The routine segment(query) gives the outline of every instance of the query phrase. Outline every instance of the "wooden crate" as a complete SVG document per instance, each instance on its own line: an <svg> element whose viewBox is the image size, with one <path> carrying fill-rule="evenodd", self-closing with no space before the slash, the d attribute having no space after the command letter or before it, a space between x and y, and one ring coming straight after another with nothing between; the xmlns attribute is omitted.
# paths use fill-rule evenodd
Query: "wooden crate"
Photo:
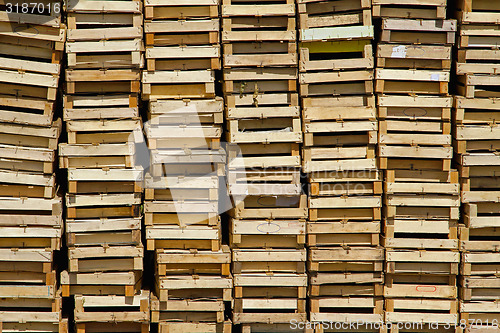
<svg viewBox="0 0 500 333"><path fill-rule="evenodd" d="M314 297L326 297L339 298L343 297L354 298L359 297L363 298L378 299L383 295L383 285L384 277L382 271L382 264L380 264L377 272L358 272L352 271L347 274L344 272L341 274L333 272L328 272L313 274L310 275L309 284L309 294L311 300ZM351 263L350 267L355 267L354 263Z"/></svg>
<svg viewBox="0 0 500 333"><path fill-rule="evenodd" d="M451 118L451 108L454 100L450 97L426 96L419 95L411 96L400 96L380 95L378 98L378 115L379 119L390 120L408 120L418 121L420 120L442 122L449 122Z"/></svg>
<svg viewBox="0 0 500 333"><path fill-rule="evenodd" d="M104 218L102 219L66 219L65 223L66 233L66 242L68 246L98 246L104 244L111 246L124 245L136 246L141 244L141 218L124 218L110 219Z"/></svg>
<svg viewBox="0 0 500 333"><path fill-rule="evenodd" d="M417 323L431 324L436 323L454 325L459 325L459 317L458 300L424 299L409 299L411 298L402 299L396 298L398 299L385 299L385 321L392 323Z"/></svg>
<svg viewBox="0 0 500 333"><path fill-rule="evenodd" d="M189 150L185 151L181 149L163 149L150 151L150 172L153 177L158 177L182 175L187 176L201 176L212 175L223 176L225 173L226 154L224 149L221 148L217 149L203 149Z"/></svg>
<svg viewBox="0 0 500 333"><path fill-rule="evenodd" d="M125 93L138 93L140 89L140 69L107 69L105 71L94 69L66 69L66 93L71 94L95 94L99 93L106 94L117 93L115 94Z"/></svg>
<svg viewBox="0 0 500 333"><path fill-rule="evenodd" d="M303 99L304 137L304 143L306 147L303 151L304 158L303 167L305 172L347 172L351 170L376 169L376 162L374 155L374 145L376 141L376 133L378 129L375 112L375 101L374 97L356 96L342 97L315 97Z"/></svg>
<svg viewBox="0 0 500 333"><path fill-rule="evenodd" d="M61 244L62 231L63 227L62 215L61 213L50 215L34 215L27 212L21 214L9 213L4 213L0 222L0 227L4 231L0 240L0 247L5 248L48 248L52 250L56 250L60 248Z"/></svg>
<svg viewBox="0 0 500 333"><path fill-rule="evenodd" d="M230 321L226 321L222 323L191 323L169 322L162 322L158 324L159 333L182 333L186 332L201 333L232 333L232 324Z"/></svg>
<svg viewBox="0 0 500 333"><path fill-rule="evenodd" d="M4 170L0 170L0 189L2 196L42 198L50 199L56 195L56 191L55 174L42 174L30 172Z"/></svg>
<svg viewBox="0 0 500 333"><path fill-rule="evenodd" d="M337 246L375 246L379 245L379 238L381 231L381 227L380 222L376 221L361 222L357 221L350 222L340 221L319 221L315 222L309 222L307 225L307 245L310 247L319 247L324 246L328 247Z"/></svg>
<svg viewBox="0 0 500 333"><path fill-rule="evenodd" d="M44 126L49 127L52 122L55 103L53 101L43 100L38 100L33 98L20 96L18 97L6 95L0 95L0 106L3 110L0 110L0 120L4 122L14 123L23 125Z"/></svg>
<svg viewBox="0 0 500 333"><path fill-rule="evenodd" d="M229 113L227 123L227 130L226 137L228 142L233 143L266 143L264 144L287 142L298 143L302 142L301 121L299 117L299 112L298 107L293 108L285 107L278 107L274 108L253 108L247 111L246 116L235 118ZM238 113L242 112L241 107Z"/></svg>
<svg viewBox="0 0 500 333"><path fill-rule="evenodd" d="M233 321L235 324L258 323L265 323L269 324L282 323L288 323L294 319L300 321L306 320L305 303L307 279L306 274L283 273L266 274L264 273L247 273L234 275L235 299L235 303L233 311Z"/></svg>
<svg viewBox="0 0 500 333"><path fill-rule="evenodd" d="M495 128L490 126L496 121L494 119L499 109L494 99L480 98L469 99L461 96L455 96L454 105L455 111L454 115L455 135L457 141L471 141L476 140L480 141L487 140L495 140ZM458 146L456 151L460 154L466 153L467 149ZM485 150L485 145L476 147L473 145L471 150Z"/></svg>
<svg viewBox="0 0 500 333"><path fill-rule="evenodd" d="M64 44L66 29L61 20L60 10L58 14L54 12L42 18L36 14L30 15L19 13L6 13L0 21L1 30L0 37L0 57L1 61L0 70L1 74L0 87L0 121L5 122L27 125L51 127L54 108L60 73L60 66ZM47 4L51 9L55 9L55 4ZM35 9L28 4L28 11Z"/></svg>
<svg viewBox="0 0 500 333"><path fill-rule="evenodd" d="M310 147L302 149L304 158L303 164L305 172L342 172L371 170L375 170L377 166L375 155L375 148L373 144L368 144L365 146L343 147L340 143L339 147ZM376 138L375 131L369 131L356 135L349 134L344 135L339 135L313 136L313 141L327 144L329 139L337 140L341 142L352 142L356 145L361 145L367 141L369 142ZM356 122L352 122L356 125L367 128L372 127L376 127L377 122ZM334 122L324 124L327 126ZM309 135L314 133L305 133Z"/></svg>
<svg viewBox="0 0 500 333"><path fill-rule="evenodd" d="M193 225L205 225L208 227L213 227L220 226L219 208L217 200L210 201L208 200L188 200L184 201L183 197L177 198L174 193L174 200L170 201L147 201L144 203L145 225L164 226L178 226L182 228Z"/></svg>
<svg viewBox="0 0 500 333"><path fill-rule="evenodd" d="M433 69L450 70L451 64L451 51L452 47L447 45L407 45L403 44L399 45L391 44L381 44L383 43L377 45L377 68L384 68L409 69L425 69L423 70Z"/></svg>
<svg viewBox="0 0 500 333"><path fill-rule="evenodd" d="M82 218L86 219L101 218L112 218L139 217L141 214L140 210L141 200L141 193L102 193L98 194L66 194L66 206L67 208L66 215L68 219L78 219Z"/></svg>
<svg viewBox="0 0 500 333"><path fill-rule="evenodd" d="M160 20L171 19L185 19L192 18L217 17L218 11L218 0L206 0L190 1L186 0L171 2L173 1L149 1L145 2L145 17L148 19L156 19Z"/></svg>
<svg viewBox="0 0 500 333"><path fill-rule="evenodd" d="M143 271L143 266L144 250L142 246L111 246L70 247L68 250L69 266L69 272L88 273L94 272Z"/></svg>
<svg viewBox="0 0 500 333"><path fill-rule="evenodd" d="M281 298L304 299L306 298L307 281L307 274L285 273L275 273L271 274L261 273L246 273L244 274L235 274L233 278L234 282L234 298L249 298L253 297L266 298Z"/></svg>
<svg viewBox="0 0 500 333"><path fill-rule="evenodd" d="M54 270L54 253L52 249L30 248L21 248L17 249L5 248L0 248L0 262L2 266L0 270L0 276L6 285L29 286L37 287L42 286L46 287L45 297L51 297L51 291L54 292L56 280L56 273ZM27 289L27 293L34 293L39 289L31 290ZM12 297L8 292L6 289L6 297ZM21 293L20 298L24 297Z"/></svg>
<svg viewBox="0 0 500 333"><path fill-rule="evenodd" d="M314 72L300 73L299 76L300 92L301 96L320 96L327 95L331 96L358 95L369 95L373 94L373 70L356 70L353 71Z"/></svg>
<svg viewBox="0 0 500 333"><path fill-rule="evenodd" d="M239 298L234 300L233 320L236 324L253 323L286 323L292 320L303 321L307 317L306 308L306 301L301 299L294 299L290 298L286 299L279 299L275 298L271 299L266 298L262 299Z"/></svg>
<svg viewBox="0 0 500 333"><path fill-rule="evenodd" d="M305 273L306 251L305 249L232 249L232 258L233 266L232 270L233 274L259 273L263 272L270 273L280 272L289 273Z"/></svg>
<svg viewBox="0 0 500 333"><path fill-rule="evenodd" d="M141 68L143 63L141 52L145 49L141 40L143 31L142 4L137 1L125 1L117 3L106 1L98 3L72 1L68 2L68 28L66 50L68 57L68 67L73 68ZM113 53L113 58L105 53Z"/></svg>
<svg viewBox="0 0 500 333"><path fill-rule="evenodd" d="M299 24L301 29L342 26L346 25L353 26L360 25L371 26L371 14L370 10L372 2L364 0L360 0L353 2L348 2L332 0L326 1L316 1L300 0L297 7L299 15Z"/></svg>
<svg viewBox="0 0 500 333"><path fill-rule="evenodd" d="M204 275L197 275L193 276L187 275L169 275L162 277L156 276L156 294L160 302L170 302L176 299L198 299L203 298L224 301L232 301L232 292L233 282L231 276L227 277Z"/></svg>
<svg viewBox="0 0 500 333"><path fill-rule="evenodd" d="M364 324L379 322L383 321L384 315L383 307L384 303L382 298L362 297L323 297L319 298L310 298L310 320L313 322L354 322L363 320Z"/></svg>
<svg viewBox="0 0 500 333"><path fill-rule="evenodd" d="M237 32L223 31L223 68L254 67L268 67L289 66L293 67L297 65L298 58L297 51L297 45L295 41L295 31L291 31L283 34L273 35L274 31L269 31L264 35L257 33L260 36L265 39L264 43L259 40L253 40L250 34L245 36L242 41L238 41L238 37L230 38Z"/></svg>
<svg viewBox="0 0 500 333"><path fill-rule="evenodd" d="M455 250L413 249L396 249L386 248L386 270L387 274L395 274L397 281L397 275L413 275L417 274L428 275L430 279L433 276L442 276L458 274L459 263L460 259L460 254ZM417 297L413 296L408 295L408 297ZM394 295L394 297L404 297L398 296ZM426 293L426 290L421 291Z"/></svg>
<svg viewBox="0 0 500 333"><path fill-rule="evenodd" d="M460 284L461 288L460 293L460 300L471 302L487 302L496 301L498 298L500 293L498 277L494 275L489 275L485 276L462 276L460 279Z"/></svg>
<svg viewBox="0 0 500 333"><path fill-rule="evenodd" d="M0 168L10 170L29 171L41 174L52 174L54 171L54 164L56 157L56 153L54 149L39 148L35 147L11 145L0 145Z"/></svg>
<svg viewBox="0 0 500 333"><path fill-rule="evenodd" d="M260 196L247 196L242 199L233 196L234 206L229 212L230 216L234 218L245 219L256 219L269 218L274 219L307 218L308 212L306 204L306 195L295 195L291 196L287 195L262 195Z"/></svg>
<svg viewBox="0 0 500 333"><path fill-rule="evenodd" d="M215 70L220 69L220 45L182 45L180 46L155 46L150 48L146 48L147 67L148 71L193 70L197 70L210 69ZM193 35L186 35L186 42L189 43L189 39ZM158 39L158 31L152 38ZM173 35L172 38L179 38L177 35ZM169 35L162 37L168 39ZM184 43L184 39L180 42ZM185 26L184 22L182 25Z"/></svg>
<svg viewBox="0 0 500 333"><path fill-rule="evenodd" d="M357 171L327 171L308 173L309 192L310 196L336 196L345 194L360 195L374 195L382 193L382 173L376 170L361 170Z"/></svg>
<svg viewBox="0 0 500 333"><path fill-rule="evenodd" d="M253 2L222 0L221 14L223 18L222 27L222 42L245 41L261 41L295 40L295 5L293 1L289 0L281 0L271 4L264 2L257 3Z"/></svg>
<svg viewBox="0 0 500 333"><path fill-rule="evenodd" d="M446 195L417 193L409 194L389 194L384 197L384 214L388 219L423 220L458 220L459 215L460 199L459 195ZM456 231L453 236L456 238Z"/></svg>
<svg viewBox="0 0 500 333"><path fill-rule="evenodd" d="M34 215L34 218L40 217L41 220L52 219L56 217L59 219L62 212L62 201L60 197L57 196L51 199L39 198L28 198L24 197L20 198L0 197L0 212L20 221L28 218L27 215Z"/></svg>
<svg viewBox="0 0 500 333"><path fill-rule="evenodd" d="M157 177L151 177L148 173L146 176L146 192L145 196L146 200L167 201L181 201L185 200L190 201L194 201L198 200L203 201L214 201L218 199L219 193L219 177L215 176L185 177L179 176ZM146 222L146 224L152 224L147 222Z"/></svg>
<svg viewBox="0 0 500 333"><path fill-rule="evenodd" d="M345 283L350 283L349 280L356 279L356 273L360 273L360 278L366 278L365 273L371 277L364 283L382 282L380 275L383 269L382 264L384 260L384 253L383 248L378 246L372 247L352 247L346 246L342 247L311 248L309 252L308 265L308 271L317 278L313 282L311 279L310 285ZM352 276L344 278L338 278L346 271L351 272ZM334 280L337 276L338 281Z"/></svg>
<svg viewBox="0 0 500 333"><path fill-rule="evenodd" d="M306 241L305 237L306 231L306 223L303 219L293 220L280 220L259 219L249 220L231 219L230 224L230 244L232 248L248 249L257 248L288 248L299 249L304 247Z"/></svg>
<svg viewBox="0 0 500 333"><path fill-rule="evenodd" d="M140 294L129 297L125 296L101 296L75 295L75 303L74 318L76 325L76 332L96 332L97 324L99 324L101 330L108 328L113 331L116 331L116 325L122 325L126 323L131 326L123 331L142 333L149 332L150 308L150 295L149 291L141 290Z"/></svg>
<svg viewBox="0 0 500 333"><path fill-rule="evenodd" d="M373 39L374 35L374 29L372 25L360 25L356 26L345 26L325 27L305 29L300 30L299 40L302 42L316 42L324 40L330 41L333 40L337 41L342 40L352 40Z"/></svg>
<svg viewBox="0 0 500 333"><path fill-rule="evenodd" d="M167 71L143 72L142 81L142 96L143 100L160 99L175 99L198 98L215 98L215 75L213 70L204 70L178 71Z"/></svg>
<svg viewBox="0 0 500 333"><path fill-rule="evenodd" d="M459 84L458 87L458 93L468 98L497 98L499 95L497 87L500 85L500 80L498 76L488 75L465 74L458 77Z"/></svg>
<svg viewBox="0 0 500 333"><path fill-rule="evenodd" d="M385 17L404 18L427 19L446 19L446 12L447 0L428 0L424 1L410 0L401 1L389 0L372 0L372 9L374 17Z"/></svg>
<svg viewBox="0 0 500 333"><path fill-rule="evenodd" d="M218 1L182 1L178 2L164 1L149 1L145 2L145 17L144 28L146 35L146 45L151 48L170 46L176 46L213 45L219 43L219 36Z"/></svg>
<svg viewBox="0 0 500 333"><path fill-rule="evenodd" d="M60 67L60 63L48 63L18 59L2 58L2 64L0 67L0 94L12 97L19 96L28 97L42 101L55 101L59 81Z"/></svg>
<svg viewBox="0 0 500 333"><path fill-rule="evenodd" d="M376 82L375 85L375 90L377 93L388 94L409 94L407 95L421 94L425 95L427 94L448 96L448 86L450 79L449 71L443 70L405 69L397 69L377 68L375 75Z"/></svg>
<svg viewBox="0 0 500 333"><path fill-rule="evenodd" d="M465 302L461 301L460 304L460 311L461 319L466 321L468 330L469 328L471 332L477 331L480 332L481 328L485 331L486 330L494 330L496 325L491 323L497 321L500 315L497 302L493 301L477 301Z"/></svg>
<svg viewBox="0 0 500 333"><path fill-rule="evenodd" d="M218 149L220 146L220 140L222 133L222 129L220 125L180 125L168 125L152 126L149 124L145 124L144 128L148 139L148 149L173 149L177 148L192 149Z"/></svg>
<svg viewBox="0 0 500 333"><path fill-rule="evenodd" d="M190 225L183 227L168 225L155 226L146 226L146 234L147 250L164 249L197 249L199 250L206 249L214 251L219 251L221 244L220 227L199 225Z"/></svg>
<svg viewBox="0 0 500 333"><path fill-rule="evenodd" d="M309 197L309 215L310 221L322 221L326 220L331 221L366 221L381 220L381 214L382 200L381 196L375 195L355 195L343 194L339 196L317 197Z"/></svg>
<svg viewBox="0 0 500 333"><path fill-rule="evenodd" d="M495 267L500 259L500 254L492 252L484 252L466 252L462 254L461 271L462 275L473 276L496 276L496 272Z"/></svg>
<svg viewBox="0 0 500 333"><path fill-rule="evenodd" d="M266 93L262 93L262 91L254 91L254 94L238 93L230 95L226 94L225 98L226 102L226 107L227 117L236 118L244 117L249 112L259 117L263 114L258 110L254 110L254 108L262 108L264 112L268 111L276 114L277 110L281 110L291 114L293 114L300 104L299 103L299 97L297 93L290 92Z"/></svg>
<svg viewBox="0 0 500 333"><path fill-rule="evenodd" d="M380 40L383 42L392 43L430 44L447 45L452 45L455 41L455 34L457 30L457 24L456 20L430 20L408 19L389 18L385 19L382 19L382 28Z"/></svg>
<svg viewBox="0 0 500 333"><path fill-rule="evenodd" d="M143 183L143 170L141 166L128 169L80 169L74 168L68 169L68 193L72 194L119 193L138 193L142 192Z"/></svg>
<svg viewBox="0 0 500 333"><path fill-rule="evenodd" d="M107 119L122 119L129 118L136 119L139 117L138 98L137 94L127 94L117 95L114 94L110 95L79 96L75 95L65 95L63 98L64 103L63 116L65 121L74 120Z"/></svg>
<svg viewBox="0 0 500 333"><path fill-rule="evenodd" d="M292 93L297 91L296 81L298 76L297 69L292 67L258 67L256 68L231 68L223 70L223 81L224 79L223 90L225 95L243 95L258 96L259 94L278 93Z"/></svg>
<svg viewBox="0 0 500 333"><path fill-rule="evenodd" d="M324 41L302 42L299 45L299 53L300 57L299 64L299 71L304 72L338 70L370 69L374 67L373 50L370 40L359 40L337 41L333 40L331 41Z"/></svg>
<svg viewBox="0 0 500 333"><path fill-rule="evenodd" d="M136 295L141 291L140 286L142 283L142 272L137 271L123 272L105 272L81 273L62 271L60 277L60 282L62 289L62 297L68 297L71 295L95 295L110 296L108 295L125 296L130 297Z"/></svg>
<svg viewBox="0 0 500 333"><path fill-rule="evenodd" d="M200 298L202 299L175 299L164 301L160 301L155 297L153 295L151 307L151 321L154 322L164 323L169 322L181 322L205 325L216 324L223 325L225 318L224 312L225 308L225 302L220 299Z"/></svg>
<svg viewBox="0 0 500 333"><path fill-rule="evenodd" d="M184 125L217 124L222 124L224 117L223 113L224 105L224 100L220 97L215 97L214 99L200 100L164 100L150 101L148 104L148 121L151 126L174 125Z"/></svg>
<svg viewBox="0 0 500 333"><path fill-rule="evenodd" d="M63 143L59 144L59 162L62 168L130 168L135 166L135 144L128 142L127 143L95 144L69 144Z"/></svg>
<svg viewBox="0 0 500 333"><path fill-rule="evenodd" d="M0 301L0 329L4 332L10 332L31 330L34 331L60 333L68 333L68 319L63 318L62 310L62 299L59 294L50 296L36 295L29 292L23 295L19 298L2 298Z"/></svg>
<svg viewBox="0 0 500 333"><path fill-rule="evenodd" d="M461 249L465 251L495 251L498 247L497 240L500 235L497 230L499 218L498 215L500 203L492 202L463 203L464 219L465 226L460 227L460 241Z"/></svg>
<svg viewBox="0 0 500 333"><path fill-rule="evenodd" d="M231 257L230 248L226 245L222 245L218 251L190 249L189 250L177 249L157 249L155 253L156 257L156 271L159 276L190 274L194 275L205 274L229 276L230 272Z"/></svg>
<svg viewBox="0 0 500 333"><path fill-rule="evenodd" d="M257 168L261 169L270 168L293 168L300 167L301 160L300 155L299 144L295 143L271 143L269 144L249 144L229 145L227 146L228 158L227 166L231 169L248 169Z"/></svg>
<svg viewBox="0 0 500 333"><path fill-rule="evenodd" d="M254 196L263 195L267 196L272 195L300 195L302 191L300 180L300 170L292 168L276 169L269 168L261 169L254 168L247 170L236 169L236 170L229 169L227 173L227 184L230 195L234 197L244 197L249 195Z"/></svg>
<svg viewBox="0 0 500 333"><path fill-rule="evenodd" d="M490 3L484 0L458 0L457 3L457 8L459 11L458 16L459 20L462 24L477 23L489 23L496 24L498 19L498 13L499 7L497 3Z"/></svg>
<svg viewBox="0 0 500 333"><path fill-rule="evenodd" d="M499 67L500 54L498 50L490 49L483 49L489 47L486 45L482 45L477 48L465 49L459 49L457 57L457 69L456 71L458 75L469 74L495 75L497 73L496 69ZM476 45L463 45L462 48L473 47Z"/></svg>
<svg viewBox="0 0 500 333"><path fill-rule="evenodd" d="M468 55L473 59L475 53L475 57L484 56L486 60L495 63L495 52L489 52L489 48L494 50L494 46L498 43L500 36L496 27L496 24L480 24L462 24L459 33L458 43L460 48L471 48L467 50L461 50L457 59L459 63L463 62L463 54L471 53ZM497 65L493 65L487 73L491 73ZM463 71L463 64L459 68L457 65L457 70ZM471 66L466 66L466 69L470 69ZM484 17L488 17L488 15L484 15ZM482 68L477 66L474 68Z"/></svg>
<svg viewBox="0 0 500 333"><path fill-rule="evenodd" d="M58 140L61 133L62 123L61 119L57 119L51 123L48 127L35 126L31 125L22 125L10 123L0 123L0 144L5 145L12 145L23 147L41 148L55 150L57 149Z"/></svg>
<svg viewBox="0 0 500 333"><path fill-rule="evenodd" d="M403 298L408 300L433 299L441 299L456 300L458 292L456 281L457 277L457 272L453 273L449 276L450 267L442 267L442 274L431 273L423 274L419 271L413 274L388 274L385 276L384 295L385 299ZM413 267L417 266L413 262ZM426 268L428 272L431 270ZM441 264L445 264L443 261Z"/></svg>

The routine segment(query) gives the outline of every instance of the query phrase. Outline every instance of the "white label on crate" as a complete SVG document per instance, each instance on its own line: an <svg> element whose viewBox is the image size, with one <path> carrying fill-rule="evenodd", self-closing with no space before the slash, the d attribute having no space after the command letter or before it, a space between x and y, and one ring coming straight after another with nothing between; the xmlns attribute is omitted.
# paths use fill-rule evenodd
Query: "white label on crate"
<svg viewBox="0 0 500 333"><path fill-rule="evenodd" d="M391 58L406 58L407 47L404 45L400 45L398 46L394 46L392 50Z"/></svg>
<svg viewBox="0 0 500 333"><path fill-rule="evenodd" d="M436 73L435 74L431 74L430 80L433 81L440 81L440 74Z"/></svg>

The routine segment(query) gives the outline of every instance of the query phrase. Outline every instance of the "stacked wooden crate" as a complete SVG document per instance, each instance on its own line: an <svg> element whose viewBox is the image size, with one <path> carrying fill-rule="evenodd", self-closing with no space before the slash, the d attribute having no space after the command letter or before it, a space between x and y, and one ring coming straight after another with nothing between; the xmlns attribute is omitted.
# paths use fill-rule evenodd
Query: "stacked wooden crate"
<svg viewBox="0 0 500 333"><path fill-rule="evenodd" d="M8 15L9 5L2 3L3 11L0 16L0 216L0 332L14 332L27 331L68 333L68 324L61 311L62 301L56 278L56 252L60 249L63 226L62 217L62 200L59 195L54 172L57 146L62 124L60 119L54 120L54 115L66 29L62 22L61 3L55 2L39 7L35 4L26 4L28 13L23 13L20 5L17 11L14 2Z"/></svg>
<svg viewBox="0 0 500 333"><path fill-rule="evenodd" d="M316 1L300 0L298 4L300 43L299 76L304 135L303 168L308 177L309 203L309 220L307 226L309 252L308 265L309 276L310 321L317 325L316 332L335 330L335 326L330 327L322 326L321 322L334 322L338 325L362 320L367 323L383 322L382 284L383 280L383 249L379 246L382 184L375 157L378 124L376 118L375 98L373 94L373 67L374 63L372 47L373 30L370 0L340 1L336 0Z"/></svg>
<svg viewBox="0 0 500 333"><path fill-rule="evenodd" d="M458 2L459 35L458 56L457 62L458 90L455 100L454 119L454 145L462 189L463 220L465 224L460 230L462 258L461 269L461 320L467 324L467 332L478 332L493 326L496 321L500 320L500 310L497 305L500 298L498 267L500 257L498 253L500 217L500 157L498 153L500 138L497 116L500 109L497 104L499 80L498 72L500 61L498 25L500 4L488 1L462 0Z"/></svg>
<svg viewBox="0 0 500 333"><path fill-rule="evenodd" d="M145 127L151 162L145 181L145 216L147 249L155 252L155 294L152 304L152 321L159 324L159 332L231 332L231 324L225 313L228 302L232 300L232 280L230 274L230 252L227 245L221 246L221 220L219 214L219 195L224 173L225 151L221 145L223 114L223 99L215 96L215 70L220 69L219 4L216 0L175 1L169 0L147 0L145 4L145 22L147 70L143 74L143 98L148 100L148 122Z"/></svg>
<svg viewBox="0 0 500 333"><path fill-rule="evenodd" d="M385 169L384 188L384 224L385 232L384 245L386 249L385 317L386 323L422 323L424 331L430 327L453 332L458 321L457 278L459 261L457 228L460 199L458 173L450 169L452 156L451 127L451 114L452 98L448 96L451 59L451 46L454 42L457 21L444 19L445 3L438 1L405 1L395 8L385 1L375 1L374 14L382 16L380 42L377 47L376 91L378 95L379 147L380 168Z"/></svg>
<svg viewBox="0 0 500 333"><path fill-rule="evenodd" d="M75 308L74 313L77 332L98 332L126 327L126 332L147 332L149 328L149 293L141 291L144 251L141 239L141 203L143 170L136 160L136 146L142 138L138 104L142 59L142 2L133 0L105 1L69 1L66 5L68 30L66 48L68 65L64 101L64 116L69 142L59 146L60 166L67 169L68 183L66 198L66 226L69 263L68 270L61 273L61 282L64 297L75 296Z"/></svg>
<svg viewBox="0 0 500 333"><path fill-rule="evenodd" d="M234 207L230 212L231 218L230 229L233 252L234 296L233 320L245 332L282 329L292 320L304 321L306 317L305 301L307 280L305 273L306 253L304 249L305 219L307 215L306 198L302 193L300 182L300 159L299 144L302 140L299 103L297 91L297 58L295 4L293 0L266 1L224 0L222 4L223 86L226 108L228 152L228 170L227 180Z"/></svg>
<svg viewBox="0 0 500 333"><path fill-rule="evenodd" d="M149 121L145 127L151 154L151 165L145 180L145 203L144 207L147 245L148 250L155 251L155 272L156 296L152 304L152 322L159 322L159 332L231 332L231 323L226 320L225 308L232 295L232 280L230 274L230 253L227 245L221 247L221 220L219 214L219 189L224 171L225 151L220 146L223 103L221 97L210 100L165 100L149 101Z"/></svg>

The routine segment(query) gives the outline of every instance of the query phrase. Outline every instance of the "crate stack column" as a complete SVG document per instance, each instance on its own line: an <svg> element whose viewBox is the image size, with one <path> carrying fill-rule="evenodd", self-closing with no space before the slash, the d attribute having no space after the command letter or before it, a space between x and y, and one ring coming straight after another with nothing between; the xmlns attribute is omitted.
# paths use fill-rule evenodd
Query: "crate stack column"
<svg viewBox="0 0 500 333"><path fill-rule="evenodd" d="M62 300L56 277L55 253L60 250L63 227L62 214L62 199L57 192L55 169L56 151L62 123L60 119L54 120L54 116L65 38L66 28L62 21L61 2L46 3L41 11L36 7L27 7L30 14L16 13L15 2L11 13L2 13L0 39L0 238L0 278L2 282L0 289L0 332L30 331L68 333L68 321L62 317L61 307Z"/></svg>
<svg viewBox="0 0 500 333"><path fill-rule="evenodd" d="M224 0L222 4L223 84L227 125L228 161L227 182L234 206L231 212L231 245L233 249L234 300L233 323L241 325L243 332L268 331L275 332L287 327L292 319L302 321L306 319L305 301L307 280L305 275L304 220L307 215L305 196L301 194L299 144L302 140L299 101L297 91L297 57L295 6L294 0L282 0L271 3L266 1ZM272 236L261 235L274 232L278 233ZM280 229L288 224L290 228Z"/></svg>
<svg viewBox="0 0 500 333"><path fill-rule="evenodd" d="M68 169L68 187L66 198L66 227L69 263L68 270L61 273L61 282L64 297L75 296L74 316L77 332L100 332L104 330L116 329L129 332L149 332L149 292L141 291L144 251L141 239L141 214L143 170L136 158L136 147L141 147L142 135L142 122L139 115L138 101L141 69L143 64L142 21L142 1L69 1L66 8L68 27L66 50L68 60L64 96L64 115L69 143L59 145L60 166Z"/></svg>
<svg viewBox="0 0 500 333"><path fill-rule="evenodd" d="M227 318L225 312L232 298L232 279L230 273L230 252L227 245L221 245L222 240L219 198L224 171L225 151L220 143L223 119L223 100L215 94L215 71L220 69L219 1L213 0L177 1L169 0L147 0L145 4L145 22L147 70L143 75L143 98L148 102L148 120L145 129L151 161L145 180L145 215L147 250L154 251L155 269L155 295L152 304L152 321L159 324L159 333L176 332L197 332L230 333L232 324Z"/></svg>
<svg viewBox="0 0 500 333"><path fill-rule="evenodd" d="M381 174L378 170L375 155L378 124L376 118L375 98L373 94L373 27L370 1L316 1L298 0L300 44L299 76L304 135L303 168L308 177L309 203L309 219L307 227L309 254L308 262L309 280L310 320L317 325L316 332L334 331L335 327L323 327L320 323L324 321L342 324L361 320L374 323L383 321L382 285L383 281L383 249L379 246L382 194Z"/></svg>
<svg viewBox="0 0 500 333"><path fill-rule="evenodd" d="M462 187L462 214L465 225L460 228L461 249L462 253L460 292L460 302L461 324L467 325L467 332L478 332L492 326L500 320L500 311L498 304L500 298L497 268L500 262L498 247L500 220L500 157L498 153L500 138L498 119L500 108L498 104L500 77L498 73L500 60L498 28L500 4L476 0L463 0L458 2L459 38L457 65L458 86L454 112L454 144L457 166L460 172L460 180Z"/></svg>
<svg viewBox="0 0 500 333"><path fill-rule="evenodd" d="M406 1L403 5L381 0L374 2L374 16L381 16L381 37L377 48L376 91L378 98L380 168L385 170L384 187L384 245L386 249L385 310L386 323L400 322L409 324L402 331L412 332L416 329L429 329L435 325L451 324L450 332L454 332L454 324L458 323L457 294L456 282L459 262L457 227L460 201L459 196L458 172L450 169L452 156L450 113L453 99L448 95L448 85L450 77L451 47L455 40L456 20L445 20L445 3L441 1ZM420 323L420 328L411 327L412 323Z"/></svg>

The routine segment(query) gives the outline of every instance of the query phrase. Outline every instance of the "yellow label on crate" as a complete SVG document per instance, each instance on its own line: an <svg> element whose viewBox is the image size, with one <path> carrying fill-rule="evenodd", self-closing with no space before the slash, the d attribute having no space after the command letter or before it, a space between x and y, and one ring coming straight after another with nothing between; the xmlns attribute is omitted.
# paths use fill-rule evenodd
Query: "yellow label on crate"
<svg viewBox="0 0 500 333"><path fill-rule="evenodd" d="M307 42L302 42L299 44L301 48L308 48L310 53L332 53L355 52L362 52L365 46L372 42L369 40L353 40L349 41L329 41Z"/></svg>

